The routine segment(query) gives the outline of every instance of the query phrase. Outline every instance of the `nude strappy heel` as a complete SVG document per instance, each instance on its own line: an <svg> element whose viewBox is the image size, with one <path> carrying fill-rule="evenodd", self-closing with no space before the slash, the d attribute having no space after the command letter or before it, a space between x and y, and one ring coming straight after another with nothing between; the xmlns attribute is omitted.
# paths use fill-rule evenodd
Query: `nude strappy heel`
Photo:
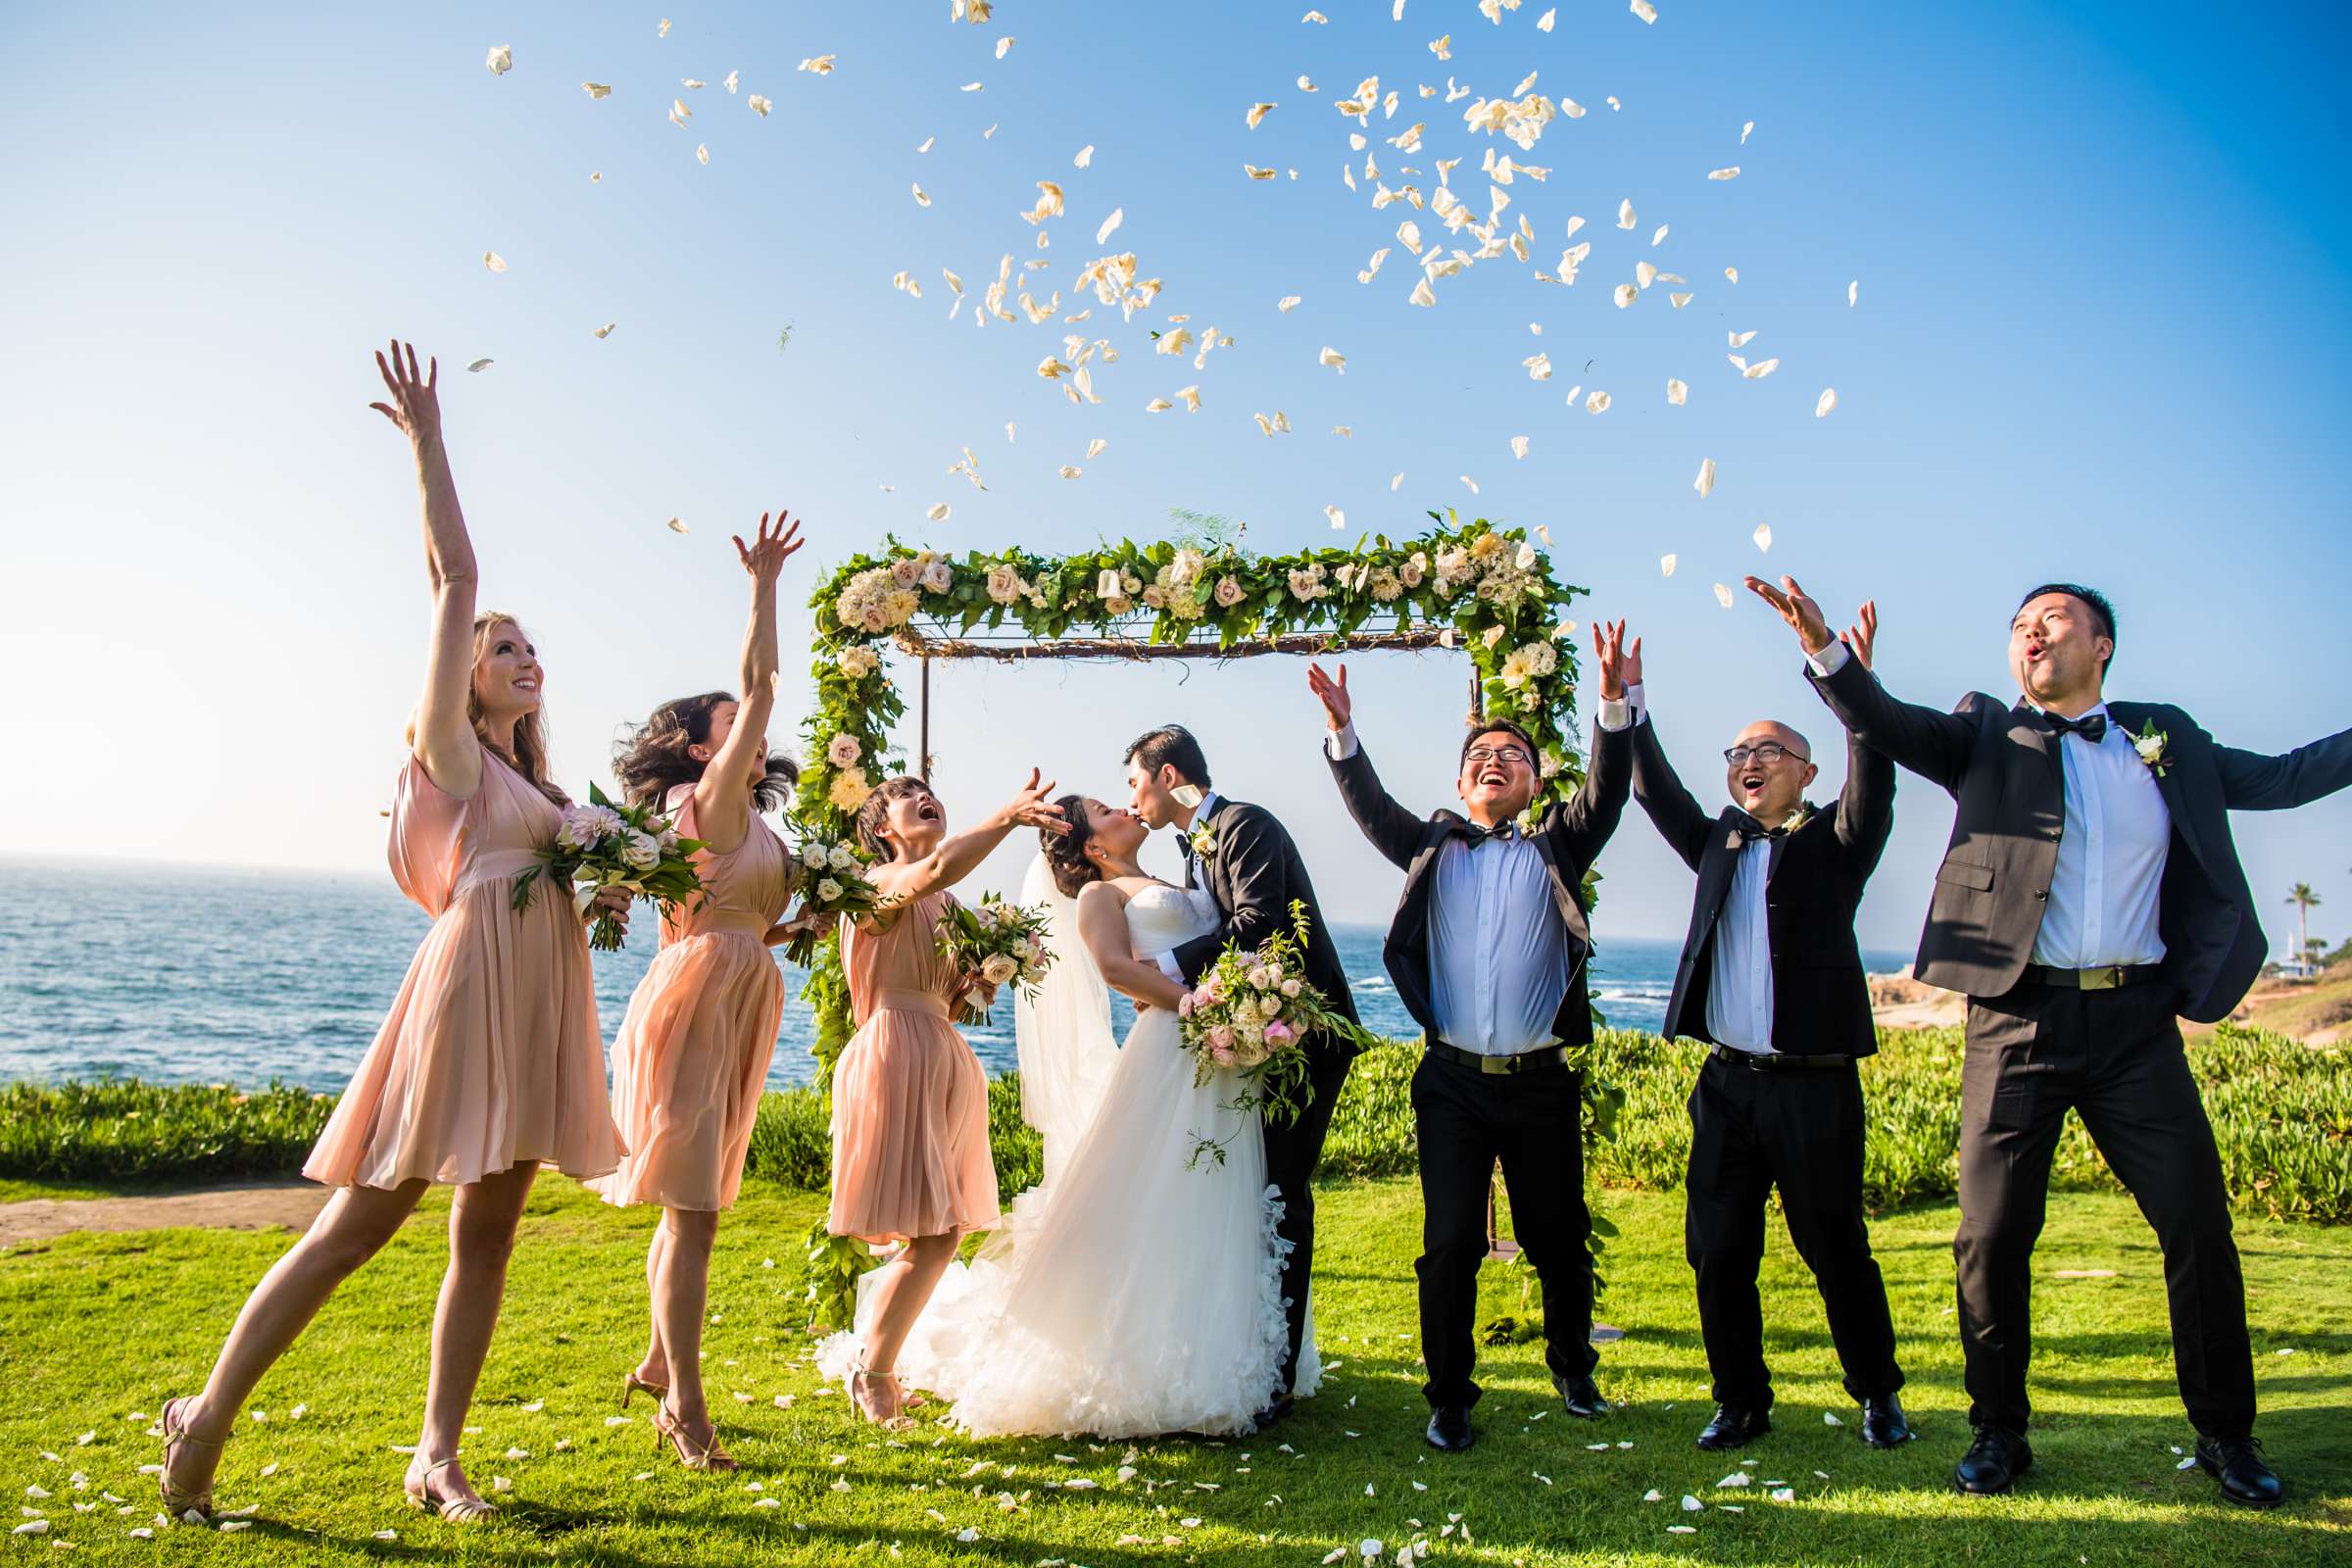
<svg viewBox="0 0 2352 1568"><path fill-rule="evenodd" d="M455 1524L468 1524L486 1521L494 1517L497 1511L493 1505L477 1497L436 1495L431 1481L435 1474L457 1463L458 1455L454 1454L429 1463L420 1474L414 1474L404 1481L404 1494L409 1505L416 1510L434 1512L444 1521Z"/></svg>
<svg viewBox="0 0 2352 1568"><path fill-rule="evenodd" d="M739 1469L738 1463L718 1445L715 1421L711 1421L710 1439L698 1445L687 1432L683 1423L663 1400L657 1408L653 1420L657 1452L668 1446L683 1468L699 1472L731 1472Z"/></svg>
<svg viewBox="0 0 2352 1568"><path fill-rule="evenodd" d="M623 1389L618 1407L625 1410L634 1392L643 1391L656 1399L658 1404L666 1398L668 1389L666 1385L656 1384L642 1379L632 1370L624 1374Z"/></svg>
<svg viewBox="0 0 2352 1568"><path fill-rule="evenodd" d="M851 1371L846 1381L846 1390L859 1417L888 1429L897 1429L911 1425L910 1419L904 1414L904 1395L896 1374L869 1372L860 1361Z"/></svg>
<svg viewBox="0 0 2352 1568"><path fill-rule="evenodd" d="M163 1465L158 1475L159 1494L165 1510L177 1520L192 1510L209 1523L214 1512L213 1490L210 1484L195 1492L179 1487L171 1477L174 1458L182 1446L220 1451L225 1440L206 1440L193 1436L184 1425L183 1412L191 1397L181 1396L167 1400L157 1425L149 1435L164 1438Z"/></svg>

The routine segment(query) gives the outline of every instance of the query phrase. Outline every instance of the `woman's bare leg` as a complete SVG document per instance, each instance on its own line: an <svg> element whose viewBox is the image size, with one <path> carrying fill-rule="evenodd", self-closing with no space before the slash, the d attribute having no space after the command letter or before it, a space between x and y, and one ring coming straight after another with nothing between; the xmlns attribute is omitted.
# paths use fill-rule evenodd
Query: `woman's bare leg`
<svg viewBox="0 0 2352 1568"><path fill-rule="evenodd" d="M658 1338L667 1359L668 1408L691 1437L701 1442L710 1430L700 1365L700 1348L708 1297L709 1269L719 1216L715 1210L666 1209L660 1229L665 1238L661 1276L655 1286L654 1306Z"/></svg>
<svg viewBox="0 0 2352 1568"><path fill-rule="evenodd" d="M875 1308L873 1327L862 1346L864 1370L879 1376L892 1373L902 1347L956 1251L959 1235L953 1233L912 1239L899 1259L885 1266L874 1289Z"/></svg>
<svg viewBox="0 0 2352 1568"><path fill-rule="evenodd" d="M430 1184L420 1179L391 1190L354 1186L337 1190L305 1235L271 1266L247 1299L219 1355L203 1393L183 1407L182 1417L189 1434L215 1443L226 1439L254 1387L299 1336L341 1283L369 1259L395 1235ZM184 1447L172 1479L191 1491L202 1491L219 1459L219 1448Z"/></svg>
<svg viewBox="0 0 2352 1568"><path fill-rule="evenodd" d="M426 1411L411 1475L457 1452L464 1426L500 1311L515 1231L536 1172L535 1160L459 1187L451 1209L450 1256L434 1317ZM439 1471L433 1487L440 1497L475 1495L458 1465Z"/></svg>
<svg viewBox="0 0 2352 1568"><path fill-rule="evenodd" d="M662 1265L671 1245L666 1224L656 1222L647 1250L646 1271L651 1327L648 1348L634 1374L640 1382L665 1389L670 1383L669 1354L663 1339L661 1301Z"/></svg>

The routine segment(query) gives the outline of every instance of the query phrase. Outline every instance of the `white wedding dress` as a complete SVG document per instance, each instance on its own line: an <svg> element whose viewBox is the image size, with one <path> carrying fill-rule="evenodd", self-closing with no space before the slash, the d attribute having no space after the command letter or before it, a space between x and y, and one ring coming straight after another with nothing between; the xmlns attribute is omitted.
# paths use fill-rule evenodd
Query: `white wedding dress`
<svg viewBox="0 0 2352 1568"><path fill-rule="evenodd" d="M1050 1184L1020 1195L999 1230L968 1267L952 1265L898 1358L901 1381L952 1400L954 1422L972 1436L1040 1435L1125 1438L1174 1433L1242 1434L1273 1400L1287 1345L1276 1191L1267 1184L1258 1113L1224 1108L1240 1091L1230 1071L1196 1086L1194 1058L1181 1049L1175 1015L1156 1008L1142 1011L1114 1062L1092 1119L1063 1157L1049 1150ZM1148 958L1216 929L1218 914L1209 895L1153 884L1130 899L1125 913L1135 955ZM836 1334L819 1348L827 1377L845 1375L870 1323L870 1292L860 1291L858 1334ZM1321 1379L1310 1317L1293 1391L1310 1395ZM1190 1161L1200 1139L1223 1141L1225 1158ZM1062 952L1055 964L1094 967L1082 949Z"/></svg>

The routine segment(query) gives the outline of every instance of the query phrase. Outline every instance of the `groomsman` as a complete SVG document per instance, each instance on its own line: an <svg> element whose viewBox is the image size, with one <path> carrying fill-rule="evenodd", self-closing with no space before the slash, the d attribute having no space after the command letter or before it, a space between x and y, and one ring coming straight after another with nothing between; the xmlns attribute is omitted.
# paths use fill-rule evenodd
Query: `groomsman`
<svg viewBox="0 0 2352 1568"><path fill-rule="evenodd" d="M1574 799L1551 808L1533 830L1519 826L1540 783L1541 755L1526 731L1501 719L1472 723L1462 742L1455 784L1465 814L1442 809L1423 819L1388 795L1354 732L1345 665L1334 678L1311 665L1308 681L1327 712L1327 754L1346 807L1374 847L1407 875L1383 955L1400 1001L1426 1033L1425 1053L1411 1085L1424 1207L1424 1251L1416 1264L1431 1445L1448 1452L1471 1447L1477 1274L1488 1250L1487 1201L1493 1170L1500 1159L1516 1237L1541 1281L1548 1370L1569 1415L1595 1419L1609 1410L1591 1376L1598 1358L1590 1344L1593 1285L1581 1144L1581 1075L1568 1065L1572 1051L1592 1038L1586 973L1592 951L1583 887L1586 872L1617 825L1628 796L1630 728L1623 679L1623 626L1594 630L1602 701L1588 778Z"/></svg>
<svg viewBox="0 0 2352 1568"><path fill-rule="evenodd" d="M1809 742L1790 726L1767 719L1746 725L1724 753L1732 806L1709 815L1675 775L1645 709L1638 638L1624 662L1634 711L1633 792L1663 837L1697 874L1697 891L1662 1031L1713 1045L1690 1100L1691 1144L1686 1182L1686 1238L1717 1409L1695 1442L1703 1449L1742 1448L1769 1430L1773 1395L1764 1354L1758 1281L1770 1191L1779 1186L1791 1242L1816 1278L1849 1395L1861 1402L1864 1443L1889 1448L1909 1439L1886 1292L1870 1249L1862 1200L1865 1109L1855 1062L1877 1050L1867 983L1852 926L1857 906L1891 830L1894 764L1848 734L1846 778L1835 811L1815 810L1802 794L1818 773ZM1854 659L1867 669L1877 620L1868 605L1848 636Z"/></svg>
<svg viewBox="0 0 2352 1568"><path fill-rule="evenodd" d="M1917 956L1920 979L1969 996L1959 1156L1958 1311L1975 1437L1954 1477L1963 1493L2004 1494L2029 1466L2030 1267L2055 1144L2071 1107L2155 1230L2164 1254L2177 1378L2198 1439L2194 1456L2232 1504L2275 1506L2283 1490L2251 1435L2256 1411L2244 1295L2225 1183L2209 1122L2186 1064L2177 1014L2207 1022L2227 1016L2259 971L2267 945L2230 836L2227 810L2294 808L2352 784L2352 730L2274 758L2222 746L2176 706L2105 701L2102 689L2117 644L2111 604L2092 588L2052 582L2028 593L2009 623L2009 667L2024 694L2014 706L1972 692L1949 714L1893 700L1827 630L1817 606L1787 576L1779 588L1747 579L1798 634L1818 693L1853 734L1954 795L1958 810Z"/></svg>

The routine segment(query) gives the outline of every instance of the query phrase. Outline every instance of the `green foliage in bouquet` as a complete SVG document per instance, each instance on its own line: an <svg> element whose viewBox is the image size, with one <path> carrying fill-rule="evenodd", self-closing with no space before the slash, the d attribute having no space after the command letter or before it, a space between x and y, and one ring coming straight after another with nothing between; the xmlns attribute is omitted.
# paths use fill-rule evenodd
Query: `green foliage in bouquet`
<svg viewBox="0 0 2352 1568"><path fill-rule="evenodd" d="M581 912L599 890L619 889L655 901L665 912L701 896L703 885L692 858L706 842L676 836L671 820L650 805L615 806L593 781L589 787L589 805L565 807L556 837L537 853L537 861L513 878L512 906L518 911L527 907L541 878L564 891ZM612 912L600 911L591 927L591 947L598 951L618 951L623 945L623 928Z"/></svg>

